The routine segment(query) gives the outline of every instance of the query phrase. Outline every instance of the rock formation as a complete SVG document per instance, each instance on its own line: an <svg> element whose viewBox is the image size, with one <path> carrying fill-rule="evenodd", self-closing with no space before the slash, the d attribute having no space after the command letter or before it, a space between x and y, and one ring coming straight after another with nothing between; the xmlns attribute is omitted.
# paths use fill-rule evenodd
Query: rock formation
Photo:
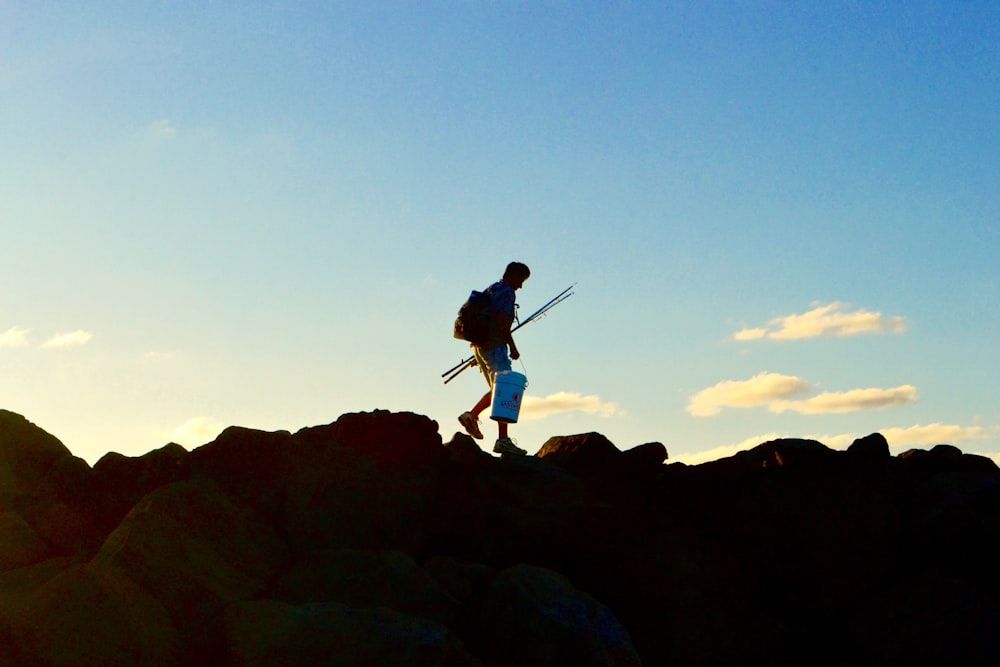
<svg viewBox="0 0 1000 667"><path fill-rule="evenodd" d="M230 427L214 441L189 452L175 443L136 458L109 453L91 468L53 437L18 415L0 410L0 666L143 665L502 667L568 666L1000 664L1000 588L992 574L1000 549L1000 469L991 461L945 445L891 456L885 438L874 433L841 452L809 440L776 440L704 465L667 464L665 446L651 442L623 451L597 433L550 438L535 456L495 458L462 433L443 443L436 422L419 415L381 411L343 415L333 423L289 433Z"/></svg>

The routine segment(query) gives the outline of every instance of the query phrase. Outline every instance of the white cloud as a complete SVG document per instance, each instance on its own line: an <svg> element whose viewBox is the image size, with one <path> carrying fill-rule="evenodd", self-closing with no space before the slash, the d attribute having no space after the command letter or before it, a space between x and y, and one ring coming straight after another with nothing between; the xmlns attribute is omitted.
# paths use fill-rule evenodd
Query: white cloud
<svg viewBox="0 0 1000 667"><path fill-rule="evenodd" d="M62 348L83 345L89 342L93 337L92 333L78 329L77 331L59 334L52 337L41 346L44 348Z"/></svg>
<svg viewBox="0 0 1000 667"><path fill-rule="evenodd" d="M830 336L848 336L866 334L903 333L906 329L905 320L901 317L884 317L881 312L864 310L846 311L849 305L839 302L835 302L825 305L820 305L805 313L788 315L771 320L766 327L746 328L732 335L734 341L747 341L768 338L774 340L794 340Z"/></svg>
<svg viewBox="0 0 1000 667"><path fill-rule="evenodd" d="M775 373L763 372L746 381L724 381L700 391L691 398L686 410L694 416L712 416L718 414L723 407L739 407L743 408L763 406L774 402L805 393L810 390L810 385L802 378Z"/></svg>
<svg viewBox="0 0 1000 667"><path fill-rule="evenodd" d="M22 347L27 345L27 335L30 330L17 326L13 326L4 332L0 333L0 348L13 347Z"/></svg>
<svg viewBox="0 0 1000 667"><path fill-rule="evenodd" d="M985 439L996 433L998 429L975 426L963 426L951 424L934 423L926 425L917 425L900 428L887 428L880 431L892 447L922 447L940 444L953 444L964 441Z"/></svg>
<svg viewBox="0 0 1000 667"><path fill-rule="evenodd" d="M765 338L769 331L765 328L747 328L733 334L733 340L738 341L744 341L759 340Z"/></svg>
<svg viewBox="0 0 1000 667"><path fill-rule="evenodd" d="M520 415L527 419L539 419L554 414L577 411L604 417L622 416L626 412L616 403L603 401L596 395L584 396L578 393L559 392L543 397L525 396L521 406Z"/></svg>
<svg viewBox="0 0 1000 667"><path fill-rule="evenodd" d="M769 411L778 413L792 411L804 414L822 414L845 413L863 410L880 409L902 406L916 402L918 398L917 388L911 385L904 385L887 389L878 388L856 389L843 392L827 392L804 400L792 401L783 400L775 401L769 406Z"/></svg>
<svg viewBox="0 0 1000 667"><path fill-rule="evenodd" d="M154 137L161 138L171 138L177 135L177 129L170 120L156 120L150 126L150 132Z"/></svg>
<svg viewBox="0 0 1000 667"><path fill-rule="evenodd" d="M227 427L215 418L204 416L199 416L187 420L169 435L170 440L188 448L200 446L213 440Z"/></svg>

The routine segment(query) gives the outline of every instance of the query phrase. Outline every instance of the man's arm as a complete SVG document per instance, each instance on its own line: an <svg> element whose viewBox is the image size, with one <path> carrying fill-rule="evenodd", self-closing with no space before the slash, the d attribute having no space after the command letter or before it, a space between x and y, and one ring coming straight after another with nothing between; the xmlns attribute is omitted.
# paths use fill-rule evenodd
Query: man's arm
<svg viewBox="0 0 1000 667"><path fill-rule="evenodd" d="M520 355L516 345L513 339L511 330L513 322L504 312L496 311L496 320L499 331L509 349L511 359L517 360Z"/></svg>

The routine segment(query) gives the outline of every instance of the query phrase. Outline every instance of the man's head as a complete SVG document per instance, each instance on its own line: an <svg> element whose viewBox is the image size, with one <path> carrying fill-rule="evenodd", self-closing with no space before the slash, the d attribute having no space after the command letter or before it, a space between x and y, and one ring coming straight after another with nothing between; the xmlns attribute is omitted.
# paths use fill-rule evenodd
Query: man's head
<svg viewBox="0 0 1000 667"><path fill-rule="evenodd" d="M503 277L503 281L514 289L519 289L530 276L530 271L529 267L522 263L518 262L511 262L506 268Z"/></svg>

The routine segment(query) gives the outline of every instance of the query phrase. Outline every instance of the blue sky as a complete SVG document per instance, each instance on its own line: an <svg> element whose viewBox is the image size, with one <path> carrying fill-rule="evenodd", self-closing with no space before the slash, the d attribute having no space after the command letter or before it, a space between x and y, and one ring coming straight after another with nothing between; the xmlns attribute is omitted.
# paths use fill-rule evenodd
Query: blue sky
<svg viewBox="0 0 1000 667"><path fill-rule="evenodd" d="M0 2L0 407L26 415L92 464L108 450L136 456L173 441L195 448L230 424L292 431L359 410L408 410L435 418L446 441L486 385L473 371L444 386L439 375L468 354L449 330L467 291L489 285L512 259L526 262L534 274L517 296L526 314L574 282L576 295L517 336L529 385L521 420L510 432L532 453L551 435L600 431L623 449L653 440L667 444L671 459L697 463L779 436L813 437L840 449L874 430L887 434L893 452L945 442L1000 458L998 255L1000 248L1000 5L994 2L371 2Z"/></svg>

